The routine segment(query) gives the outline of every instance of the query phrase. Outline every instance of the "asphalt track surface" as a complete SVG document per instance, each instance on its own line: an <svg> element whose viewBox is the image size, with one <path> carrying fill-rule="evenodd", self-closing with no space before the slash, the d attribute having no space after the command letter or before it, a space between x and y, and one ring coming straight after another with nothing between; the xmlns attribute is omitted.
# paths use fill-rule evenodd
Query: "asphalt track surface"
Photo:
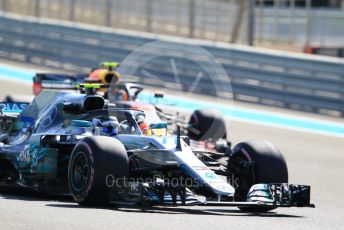
<svg viewBox="0 0 344 230"><path fill-rule="evenodd" d="M64 197L50 196L25 190L4 188L0 190L0 229L91 229L239 229L344 229L344 185L343 181L344 175L344 142L343 138L286 129L229 120L231 140L234 144L244 140L259 139L266 139L276 144L285 155L289 168L290 183L310 184L312 188L312 202L316 204L316 208L281 208L269 213L261 214L240 212L235 208L213 207L159 207L143 210L139 208L118 206L103 208L87 208L81 207L74 203L70 197ZM0 81L0 97L9 94L29 95L31 91L30 86L12 82Z"/></svg>

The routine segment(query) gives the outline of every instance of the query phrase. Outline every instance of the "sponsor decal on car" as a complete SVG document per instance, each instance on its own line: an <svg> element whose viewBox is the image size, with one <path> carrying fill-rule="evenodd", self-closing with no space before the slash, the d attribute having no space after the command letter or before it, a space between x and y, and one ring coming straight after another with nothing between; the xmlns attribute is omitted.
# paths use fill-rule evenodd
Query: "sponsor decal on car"
<svg viewBox="0 0 344 230"><path fill-rule="evenodd" d="M204 166L192 166L192 168L198 171L203 170L208 170L208 167Z"/></svg>
<svg viewBox="0 0 344 230"><path fill-rule="evenodd" d="M0 103L0 112L3 113L19 113L25 109L27 107L28 103Z"/></svg>
<svg viewBox="0 0 344 230"><path fill-rule="evenodd" d="M210 180L215 179L217 178L215 174L216 173L214 173L210 171L205 173L205 177L208 179L212 179Z"/></svg>

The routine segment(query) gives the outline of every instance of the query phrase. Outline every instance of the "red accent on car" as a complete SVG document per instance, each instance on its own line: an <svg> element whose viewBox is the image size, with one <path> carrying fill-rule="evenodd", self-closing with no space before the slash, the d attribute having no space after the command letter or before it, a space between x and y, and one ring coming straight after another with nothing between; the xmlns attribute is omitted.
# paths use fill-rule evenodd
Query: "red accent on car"
<svg viewBox="0 0 344 230"><path fill-rule="evenodd" d="M42 90L42 84L39 82L34 82L33 85L33 93L34 95L38 95Z"/></svg>
<svg viewBox="0 0 344 230"><path fill-rule="evenodd" d="M150 104L146 103L148 104L144 103L138 103L134 102L132 103L131 104L131 108L133 109L145 111L154 111L156 110L154 106Z"/></svg>
<svg viewBox="0 0 344 230"><path fill-rule="evenodd" d="M143 133L144 134L146 135L147 134L147 130L149 127L149 125L147 123L143 122L142 121L139 125L139 127Z"/></svg>

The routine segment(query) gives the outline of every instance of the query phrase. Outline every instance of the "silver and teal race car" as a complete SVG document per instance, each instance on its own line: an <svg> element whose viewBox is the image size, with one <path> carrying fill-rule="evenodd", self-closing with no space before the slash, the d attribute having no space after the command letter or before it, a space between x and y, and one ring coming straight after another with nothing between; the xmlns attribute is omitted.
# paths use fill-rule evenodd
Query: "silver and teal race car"
<svg viewBox="0 0 344 230"><path fill-rule="evenodd" d="M175 136L161 131L167 128L166 123L154 124L149 127L149 135L144 135L136 121L143 119L145 115L142 111L119 108L99 95L44 91L34 98L31 104L15 103L0 103L0 185L12 185L28 187L35 190L53 194L71 194L76 202L82 205L126 204L141 205L198 205L235 206L247 211L267 211L280 207L314 207L310 202L310 186L288 184L288 171L286 162L277 148L267 141L253 141L243 142L229 149L224 153L218 153L196 150L190 147L188 137L182 136L179 131Z"/></svg>

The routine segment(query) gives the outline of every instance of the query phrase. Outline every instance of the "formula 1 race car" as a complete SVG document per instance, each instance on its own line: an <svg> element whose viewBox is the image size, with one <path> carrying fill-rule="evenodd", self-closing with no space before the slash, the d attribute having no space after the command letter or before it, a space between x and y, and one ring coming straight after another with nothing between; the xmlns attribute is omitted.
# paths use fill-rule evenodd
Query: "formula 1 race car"
<svg viewBox="0 0 344 230"><path fill-rule="evenodd" d="M0 184L11 184L29 187L36 190L54 194L71 194L76 202L82 205L102 205L110 203L118 204L153 205L200 205L235 206L247 211L267 211L280 207L313 207L310 203L310 186L288 184L288 171L286 162L277 148L267 141L253 141L238 143L226 156L229 163L223 164L216 160L217 154L204 151L193 151L188 144L188 138L183 136L179 132L175 135L144 135L136 122L138 118L146 115L142 112L130 109L121 109L98 95L45 91L36 96L31 104L11 103L0 104L1 111L0 120L1 127L0 144Z"/></svg>
<svg viewBox="0 0 344 230"><path fill-rule="evenodd" d="M74 74L44 73L38 73L34 76L33 81L33 94L37 95L44 89L51 89L60 90L67 89L76 90L75 85L78 83L86 83L84 82L93 83L100 83L104 85L108 85L111 83L119 83L121 79L121 75L115 69L120 65L116 62L102 62L99 67L91 69L89 73ZM104 97L106 92L106 88L99 88L96 92L102 92ZM130 90L128 87L123 90Z"/></svg>

